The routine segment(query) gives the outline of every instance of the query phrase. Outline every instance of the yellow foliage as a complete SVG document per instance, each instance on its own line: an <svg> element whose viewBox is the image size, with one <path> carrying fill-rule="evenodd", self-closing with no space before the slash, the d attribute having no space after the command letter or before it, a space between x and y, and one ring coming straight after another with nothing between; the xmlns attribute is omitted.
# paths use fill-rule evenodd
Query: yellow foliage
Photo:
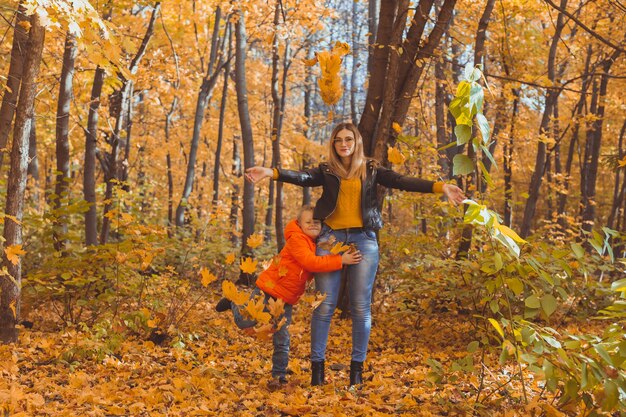
<svg viewBox="0 0 626 417"><path fill-rule="evenodd" d="M618 166L621 167L626 167L626 157L625 155L623 159L618 161Z"/></svg>
<svg viewBox="0 0 626 417"><path fill-rule="evenodd" d="M19 257L27 253L25 252L27 251L22 250L22 246L23 245L19 244L17 245L13 245L9 246L4 249L6 256L9 262L10 262L14 265L17 265L19 261Z"/></svg>
<svg viewBox="0 0 626 417"><path fill-rule="evenodd" d="M252 274L256 272L256 268L258 263L258 261L251 259L253 258L248 257L241 261L240 268L244 273L247 273Z"/></svg>
<svg viewBox="0 0 626 417"><path fill-rule="evenodd" d="M390 162L397 165L402 164L404 163L406 159L405 157L397 148L393 147L389 147L388 150L388 158L389 162Z"/></svg>
<svg viewBox="0 0 626 417"><path fill-rule="evenodd" d="M400 134L402 130L402 127L397 122L393 122L392 124L392 128L396 133Z"/></svg>
<svg viewBox="0 0 626 417"><path fill-rule="evenodd" d="M235 254L233 253L231 253L226 256L225 261L226 264L229 265L233 264L235 260Z"/></svg>
<svg viewBox="0 0 626 417"><path fill-rule="evenodd" d="M341 83L341 78L340 71L343 56L350 52L350 47L345 43L337 42L331 51L324 51L316 53L316 58L311 60L305 60L305 64L310 66L319 63L321 71L321 76L318 81L321 97L326 104L331 105L337 103L343 94L343 87Z"/></svg>
<svg viewBox="0 0 626 417"><path fill-rule="evenodd" d="M226 280L222 282L222 290L224 297L235 303L237 305L244 305L248 300L248 295L244 293L240 293L236 288L234 284L230 281Z"/></svg>
<svg viewBox="0 0 626 417"><path fill-rule="evenodd" d="M280 299L276 299L270 298L268 304L268 309L270 313L273 318L278 319L284 312L284 301Z"/></svg>
<svg viewBox="0 0 626 417"><path fill-rule="evenodd" d="M254 249L262 244L264 239L263 235L259 234L252 234L254 235L250 235L247 239L247 244L250 248Z"/></svg>
<svg viewBox="0 0 626 417"><path fill-rule="evenodd" d="M218 279L217 278L217 277L211 273L205 268L200 269L201 280L201 284L205 287L206 287L211 283Z"/></svg>
<svg viewBox="0 0 626 417"><path fill-rule="evenodd" d="M271 318L270 314L264 311L265 308L264 297L258 297L254 300L249 300L244 310L249 314L249 316L253 319L260 323L266 324L270 322Z"/></svg>

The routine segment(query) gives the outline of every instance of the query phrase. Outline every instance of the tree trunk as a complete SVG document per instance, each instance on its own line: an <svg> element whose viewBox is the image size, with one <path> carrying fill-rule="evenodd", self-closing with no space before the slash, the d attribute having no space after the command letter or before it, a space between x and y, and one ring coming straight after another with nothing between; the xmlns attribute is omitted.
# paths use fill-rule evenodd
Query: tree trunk
<svg viewBox="0 0 626 417"><path fill-rule="evenodd" d="M110 138L109 142L111 149L104 167L106 184L105 197L106 202L103 211L103 216L102 227L100 237L100 244L106 244L109 235L111 219L107 215L112 206L113 190L115 183L119 177L118 172L118 154L120 142L120 134L123 127L124 115L128 105L130 91L132 91L132 80L123 79L122 86L115 96L118 101L115 116L116 120L113 132ZM135 74L141 60L145 54L150 40L154 32L154 24L160 8L161 2L159 1L154 4L149 24L140 46L129 67L129 73Z"/></svg>
<svg viewBox="0 0 626 417"><path fill-rule="evenodd" d="M83 193L85 201L89 203L89 207L85 214L85 242L87 246L98 244L97 219L96 182L95 178L96 164L97 135L100 100L104 78L104 69L98 65L95 71L90 100L88 119L86 137L84 163Z"/></svg>
<svg viewBox="0 0 626 417"><path fill-rule="evenodd" d="M539 135L550 135L550 119L553 112L553 108L558 99L560 92L556 87L556 74L555 65L558 44L560 41L561 33L565 25L563 13L559 13L553 37L551 43L547 65L548 77L553 87L548 88L546 95L544 109L539 131ZM532 175L528 193L528 197L520 230L520 234L523 239L530 234L532 221L535 216L535 213L546 164L547 149L545 141L539 141L537 151L534 171ZM565 9L568 0L561 0L561 8Z"/></svg>
<svg viewBox="0 0 626 417"><path fill-rule="evenodd" d="M595 207L596 183L600 153L607 89L608 91L609 73L612 65L619 56L620 52L616 51L602 63L602 71L598 89L594 88L593 93L591 111L595 116L591 124L587 130L587 139L589 151L588 158L585 158L585 163L583 169L586 175L581 195L582 217L582 229L587 232L592 231L595 221Z"/></svg>
<svg viewBox="0 0 626 417"><path fill-rule="evenodd" d="M592 47L590 44L587 49L587 54L585 62L584 75L582 82L581 95L575 108L572 119L574 125L565 166L564 181L561 187L563 191L558 194L557 210L558 222L563 231L567 226L567 222L565 217L568 192L571 176L571 170L576 149L578 142L578 138L580 127L580 118L586 103L586 98L587 92L591 83L591 78L588 74L590 69L592 54Z"/></svg>
<svg viewBox="0 0 626 417"><path fill-rule="evenodd" d="M216 70L217 52L219 45L219 33L221 18L221 8L217 7L215 14L215 19L211 44L211 49L209 63L198 94L194 119L194 125L190 149L185 182L180 202L176 211L176 227L182 227L185 222L184 216L188 203L188 199L193 188L195 173L195 167L199 140L207 106L218 78L221 67L218 65Z"/></svg>
<svg viewBox="0 0 626 417"><path fill-rule="evenodd" d="M235 74L238 112L241 127L244 162L244 170L254 166L254 146L252 129L249 114L246 78L245 79L246 71L245 62L247 42L245 26L244 13L239 10L239 19L236 24L236 57ZM248 181L244 181L243 194L243 219L241 252L243 257L251 254L251 249L247 244L248 237L254 233L255 220L254 209L254 185ZM249 285L252 279L252 275L241 272L239 282L245 282Z"/></svg>
<svg viewBox="0 0 626 417"><path fill-rule="evenodd" d="M45 34L45 28L42 26L38 15L34 14L30 19L31 25L27 45L27 53L24 61L22 82L17 106L11 155L10 168L7 185L4 232L4 247L7 248L22 244L22 228L21 223L23 216L24 198L27 176L29 139L33 117L38 74L41 61ZM9 260L3 251L3 263L9 276L0 280L0 342L5 343L17 341L17 331L15 327L20 318L21 296L21 258L14 263Z"/></svg>
<svg viewBox="0 0 626 417"><path fill-rule="evenodd" d="M447 146L449 142L449 138L446 126L446 107L445 98L447 93L445 79L445 71L444 62L438 59L435 65L435 112L436 128L437 146L439 155L438 162L443 177L448 179L451 168L451 162L448 158L447 148L445 149L441 149Z"/></svg>
<svg viewBox="0 0 626 417"><path fill-rule="evenodd" d="M227 26L228 34L228 56L224 71L224 81L220 105L218 136L214 162L213 177L213 195L212 199L213 211L216 212L219 199L219 177L220 169L224 127L228 94L228 85L231 69L230 60L232 53L232 36L231 25L230 22Z"/></svg>
<svg viewBox="0 0 626 417"><path fill-rule="evenodd" d="M23 66L26 55L26 50L28 38L27 30L24 28L23 23L28 21L29 17L25 15L24 0L21 0L16 13L16 17L13 42L11 52L10 62L6 85L0 109L0 173L2 169L4 152L3 150L7 145L13 119L18 98L23 71Z"/></svg>
<svg viewBox="0 0 626 417"><path fill-rule="evenodd" d="M512 198L513 194L512 183L512 172L513 152L515 133L515 124L519 111L519 89L513 87L512 91L514 96L514 100L512 106L511 121L508 138L503 147L503 160L504 182L504 225L511 227L513 212Z"/></svg>
<svg viewBox="0 0 626 417"><path fill-rule="evenodd" d="M69 116L72 94L74 69L77 52L76 37L68 32L66 35L60 82L56 119L56 167L55 196L53 200L53 206L55 213L55 221L53 229L54 250L61 251L66 247L67 223L67 213L63 206L66 206L69 199L70 160L69 131Z"/></svg>
<svg viewBox="0 0 626 417"><path fill-rule="evenodd" d="M29 162L27 170L27 175L32 179L32 188L30 192L31 199L35 207L39 210L41 207L39 193L40 188L39 185L39 164L37 154L36 119L35 110L33 110L33 119L31 122L31 130L29 136Z"/></svg>
<svg viewBox="0 0 626 417"><path fill-rule="evenodd" d="M173 226L173 200L174 186L171 156L168 145L168 150L166 156L166 166L168 189L168 226ZM178 99L176 96L172 102L170 109L166 115L165 122L165 140L166 144L169 144L170 136L170 128L173 116L178 104ZM168 235L172 233L172 232L168 227Z"/></svg>
<svg viewBox="0 0 626 417"><path fill-rule="evenodd" d="M231 241L233 245L237 245L239 238L238 227L239 229L239 217L238 213L239 207L239 199L240 189L239 182L243 174L242 170L240 153L239 148L239 137L235 134L233 137L233 146L232 167L231 172L233 179L232 184L230 217L231 231Z"/></svg>
<svg viewBox="0 0 626 417"><path fill-rule="evenodd" d="M377 49L375 43L376 43L378 27L378 18L380 6L380 0L368 0L368 46L369 44L368 53L368 74L372 74L373 64L374 51Z"/></svg>
<svg viewBox="0 0 626 417"><path fill-rule="evenodd" d="M606 227L613 228L616 218L619 218L619 210L624 200L624 192L626 184L626 176L625 174L622 186L620 191L620 173L625 170L618 166L615 173L615 180L614 185L613 200ZM618 161L621 161L626 155L626 151L624 150L623 141L626 130L626 120L625 120L620 131L618 142Z"/></svg>
<svg viewBox="0 0 626 417"><path fill-rule="evenodd" d="M358 90L357 85L357 76L359 63L358 58L360 53L359 42L360 25L358 24L359 20L358 10L359 2L353 1L352 4L352 16L351 39L352 46L351 50L352 64L350 78L350 107L351 121L357 121L357 94Z"/></svg>

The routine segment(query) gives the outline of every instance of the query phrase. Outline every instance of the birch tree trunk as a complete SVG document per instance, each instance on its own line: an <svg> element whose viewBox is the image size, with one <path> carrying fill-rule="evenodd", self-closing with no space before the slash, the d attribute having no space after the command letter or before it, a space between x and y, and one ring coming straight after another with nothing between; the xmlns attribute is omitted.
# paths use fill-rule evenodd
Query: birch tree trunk
<svg viewBox="0 0 626 417"><path fill-rule="evenodd" d="M247 44L244 13L239 10L239 18L236 24L236 56L235 75L238 111L241 129L243 149L244 169L246 169L254 166L254 148L252 128L249 115L248 98L248 94L246 80L246 65L245 61ZM243 221L241 249L242 256L246 256L251 254L251 250L247 244L248 237L254 233L255 220L254 209L254 185L248 181L244 181L243 194ZM247 282L248 286L251 283L252 275L241 272L239 282Z"/></svg>
<svg viewBox="0 0 626 417"><path fill-rule="evenodd" d="M85 214L85 244L89 246L98 244L97 218L96 183L95 177L96 167L96 158L99 110L100 106L100 100L104 78L104 69L98 65L95 71L90 100L85 144L83 188L84 200L89 203L89 207Z"/></svg>
<svg viewBox="0 0 626 417"><path fill-rule="evenodd" d="M56 117L56 167L55 196L53 200L53 206L55 213L55 222L53 228L53 243L56 251L62 251L66 245L67 223L67 215L62 207L67 205L69 190L70 168L69 123L69 116L72 92L74 69L77 52L76 39L74 35L68 32L66 35L61 75Z"/></svg>
<svg viewBox="0 0 626 417"><path fill-rule="evenodd" d="M8 175L4 231L4 248L22 246L22 229L21 222L23 217L24 201L24 195L27 177L29 139L33 117L37 83L43 48L45 33L45 29L41 24L39 17L36 13L30 19L31 25L28 38L26 55L14 127L9 176ZM3 263L8 274L0 278L0 342L5 343L17 341L17 331L15 327L20 318L21 296L21 259L11 263L3 251Z"/></svg>
<svg viewBox="0 0 626 417"><path fill-rule="evenodd" d="M0 108L0 150L6 148L9 136L19 94L26 53L28 34L26 29L24 28L23 23L28 21L29 17L25 15L24 0L21 0L16 12L16 16L13 42L11 52L8 76L6 85ZM3 163L4 151L0 151L0 171L1 173Z"/></svg>

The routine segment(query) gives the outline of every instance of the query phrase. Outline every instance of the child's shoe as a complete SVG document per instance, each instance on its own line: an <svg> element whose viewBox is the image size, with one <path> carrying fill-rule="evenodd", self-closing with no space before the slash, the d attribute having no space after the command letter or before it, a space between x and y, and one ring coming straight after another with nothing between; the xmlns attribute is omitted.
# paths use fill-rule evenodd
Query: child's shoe
<svg viewBox="0 0 626 417"><path fill-rule="evenodd" d="M215 308L217 312L223 312L231 309L231 301L228 299L224 297L225 298L220 299Z"/></svg>

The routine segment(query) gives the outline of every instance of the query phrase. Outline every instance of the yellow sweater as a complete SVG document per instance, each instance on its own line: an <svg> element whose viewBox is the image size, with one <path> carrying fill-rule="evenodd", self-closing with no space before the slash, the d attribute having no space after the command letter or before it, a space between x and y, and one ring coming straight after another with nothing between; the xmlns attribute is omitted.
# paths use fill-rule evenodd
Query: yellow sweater
<svg viewBox="0 0 626 417"><path fill-rule="evenodd" d="M334 230L349 228L363 227L361 207L361 179L357 177L350 179L341 179L339 191L335 209L333 213L323 221ZM432 189L433 193L443 193L443 187L445 183L441 182L435 182ZM278 179L278 170L274 168L273 175L273 179ZM354 215L358 212L358 216Z"/></svg>

